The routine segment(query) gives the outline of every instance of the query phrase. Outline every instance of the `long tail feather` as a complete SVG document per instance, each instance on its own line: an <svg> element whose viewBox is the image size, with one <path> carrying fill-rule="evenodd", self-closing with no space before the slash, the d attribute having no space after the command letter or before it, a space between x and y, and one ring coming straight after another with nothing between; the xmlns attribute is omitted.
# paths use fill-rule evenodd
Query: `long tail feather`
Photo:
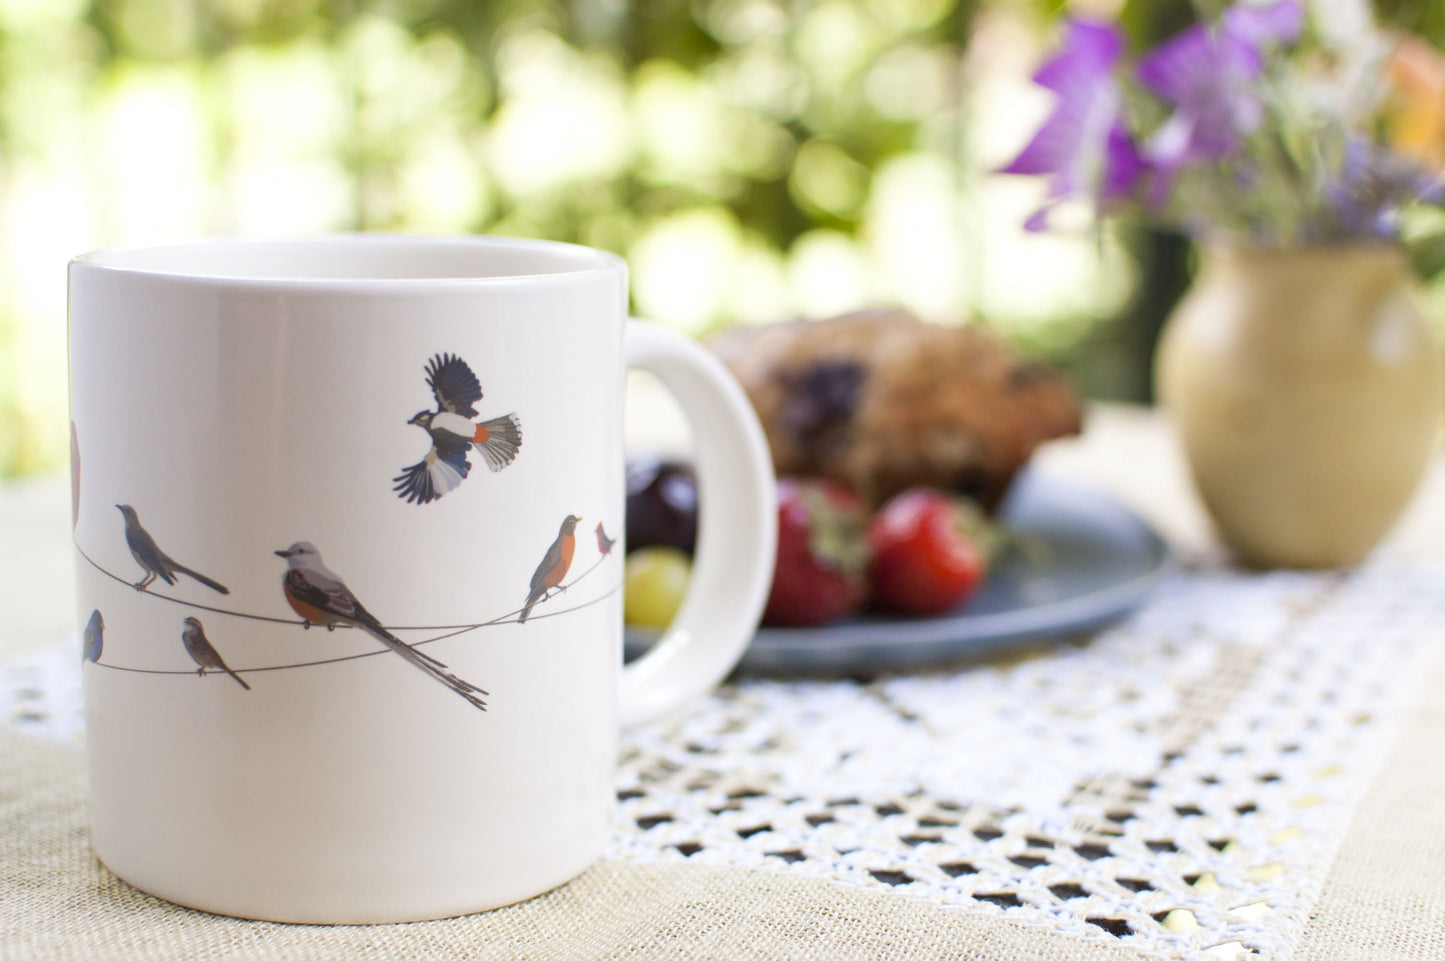
<svg viewBox="0 0 1445 961"><path fill-rule="evenodd" d="M486 703L483 698L488 692L459 678L440 667L438 662L392 635L378 625L360 623L359 626L387 647L400 655L417 668L448 687L473 706L485 711Z"/></svg>
<svg viewBox="0 0 1445 961"><path fill-rule="evenodd" d="M481 455L490 471L497 472L509 465L517 457L522 441L521 423L513 412L482 423L476 433L478 437L484 438L475 441L473 446Z"/></svg>
<svg viewBox="0 0 1445 961"><path fill-rule="evenodd" d="M245 689L249 691L251 688L249 684L244 680L233 670L223 664L222 666L226 673Z"/></svg>
<svg viewBox="0 0 1445 961"><path fill-rule="evenodd" d="M447 669L448 665L422 651L408 645L408 646L415 654L435 667L441 669Z"/></svg>
<svg viewBox="0 0 1445 961"><path fill-rule="evenodd" d="M222 594L230 594L229 589L212 579L195 571L178 564L173 564L172 567L175 572L181 573Z"/></svg>

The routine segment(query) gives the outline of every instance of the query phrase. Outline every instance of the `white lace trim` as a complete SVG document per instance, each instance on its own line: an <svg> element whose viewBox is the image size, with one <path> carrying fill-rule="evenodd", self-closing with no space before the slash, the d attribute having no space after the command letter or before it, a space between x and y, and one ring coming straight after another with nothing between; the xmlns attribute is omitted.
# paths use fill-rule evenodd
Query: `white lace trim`
<svg viewBox="0 0 1445 961"><path fill-rule="evenodd" d="M685 717L625 734L611 859L739 865L822 877L965 909L1006 912L1009 918L1096 940L1123 942L1173 957L1289 959L1352 815L1437 653L1445 626L1445 570L1378 562L1347 574L1191 572L1176 577L1138 614L1086 641L1034 648L1024 656L943 672L855 681L746 680L707 698ZM70 743L82 738L79 643L0 667L0 725L37 736Z"/></svg>

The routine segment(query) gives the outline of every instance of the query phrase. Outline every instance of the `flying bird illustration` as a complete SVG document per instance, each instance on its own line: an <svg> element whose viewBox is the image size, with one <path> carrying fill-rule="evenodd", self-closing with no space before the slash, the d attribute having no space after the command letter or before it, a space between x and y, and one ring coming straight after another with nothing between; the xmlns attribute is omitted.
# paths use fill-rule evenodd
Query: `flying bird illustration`
<svg viewBox="0 0 1445 961"><path fill-rule="evenodd" d="M455 489L469 474L471 465L467 457L468 449L475 449L492 472L500 471L515 460L522 442L520 421L513 412L479 423L472 422L479 415L474 405L484 396L477 376L461 358L453 354L437 354L426 365L427 383L435 397L438 409L418 411L408 422L427 431L433 444L425 457L393 478L395 493L409 503L428 503Z"/></svg>
<svg viewBox="0 0 1445 961"><path fill-rule="evenodd" d="M136 511L131 505L116 505L124 517L126 542L135 560L145 571L145 577L134 585L137 590L144 590L158 577L170 586L176 583L176 573L183 574L222 594L228 594L230 590L216 581L178 563L160 550L152 536L141 525Z"/></svg>
<svg viewBox="0 0 1445 961"><path fill-rule="evenodd" d="M445 685L475 707L486 711L486 691L449 673L445 664L423 653L389 633L373 615L367 611L340 578L324 564L318 551L310 542L300 541L274 553L287 560L288 568L282 582L287 602L303 619L305 626L325 626L330 630L339 625L360 628L429 676Z"/></svg>
<svg viewBox="0 0 1445 961"><path fill-rule="evenodd" d="M104 621L100 610L94 609L83 632L83 660L98 663L103 651L103 641Z"/></svg>
<svg viewBox="0 0 1445 961"><path fill-rule="evenodd" d="M569 514L562 522L557 537L548 549L532 577L528 596L517 623L525 623L533 607L548 596L553 589L565 590L561 583L569 570L575 550L575 527L582 518Z"/></svg>
<svg viewBox="0 0 1445 961"><path fill-rule="evenodd" d="M197 674L203 677L208 670L225 672L246 690L251 690L250 685L226 664L219 653L207 637L201 623L197 618L187 616L183 623L182 638L186 651L194 662L199 666Z"/></svg>
<svg viewBox="0 0 1445 961"><path fill-rule="evenodd" d="M599 521L595 529L599 551L603 555L609 555L616 542L615 538L608 537L604 530L602 522Z"/></svg>

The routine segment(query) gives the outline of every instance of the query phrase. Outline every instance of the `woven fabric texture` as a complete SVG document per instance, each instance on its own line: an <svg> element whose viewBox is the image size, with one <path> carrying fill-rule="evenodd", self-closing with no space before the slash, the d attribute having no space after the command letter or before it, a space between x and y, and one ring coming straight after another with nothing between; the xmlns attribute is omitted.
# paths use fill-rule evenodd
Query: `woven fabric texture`
<svg viewBox="0 0 1445 961"><path fill-rule="evenodd" d="M673 959L722 958L740 961L876 961L881 958L934 958L964 961L1107 961L1142 957L1137 952L1112 946L1056 939L1039 931L964 912L940 912L927 904L773 872L620 862L601 863L570 884L531 901L489 913L437 922L360 927L284 925L217 917L178 907L136 891L107 872L88 850L82 762L79 750L8 736L0 744L0 958L33 961L230 961L317 961L324 958L359 961L433 958L584 961L593 958Z"/></svg>
<svg viewBox="0 0 1445 961"><path fill-rule="evenodd" d="M1445 959L1445 665L1445 570L1429 564L1445 559L1445 459L1437 458L1423 491L1375 562L1351 573L1254 575L1225 569L1161 418L1146 411L1097 408L1084 438L1042 450L1035 468L1109 490L1158 526L1193 565L1135 616L1091 639L938 673L830 682L744 681L700 702L688 716L625 734L614 842L605 860L570 885L519 906L451 921L367 928L294 927L219 918L171 906L126 887L98 864L88 847L80 720L80 664L70 608L68 491L62 484L0 496L0 526L21 544L0 561L0 667L0 961L347 958L915 958L1373 961Z"/></svg>
<svg viewBox="0 0 1445 961"><path fill-rule="evenodd" d="M1383 560L1349 573L1252 575L1209 568L1184 572L1137 614L1084 643L1048 647L959 670L868 680L742 682L705 699L686 715L624 736L614 842L603 863L575 883L526 905L468 919L375 929L295 928L211 918L151 900L110 877L89 854L83 812L77 651L58 648L0 668L0 717L30 740L3 748L0 944L24 946L15 957L249 957L425 955L547 957L1111 957L1194 958L1439 957L1392 952L1390 938L1429 945L1412 924L1441 927L1440 899L1423 896L1411 872L1441 843L1438 803L1409 800L1441 779L1425 759L1445 722L1436 711L1419 712L1445 631L1445 570ZM1357 910L1375 914L1373 954L1352 953ZM1398 742L1392 786L1375 778ZM1385 831L1366 845L1346 843L1351 831Z"/></svg>
<svg viewBox="0 0 1445 961"><path fill-rule="evenodd" d="M1427 683L1425 693L1379 778L1357 811L1350 834L1333 867L1296 956L1311 961L1434 961L1445 958L1445 764L1440 746L1445 745L1445 664L1443 660Z"/></svg>

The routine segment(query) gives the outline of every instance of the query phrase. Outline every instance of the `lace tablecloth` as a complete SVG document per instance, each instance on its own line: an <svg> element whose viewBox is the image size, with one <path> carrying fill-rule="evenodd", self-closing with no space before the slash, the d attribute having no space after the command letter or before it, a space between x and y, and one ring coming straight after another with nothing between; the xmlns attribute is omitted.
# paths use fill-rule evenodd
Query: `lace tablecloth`
<svg viewBox="0 0 1445 961"><path fill-rule="evenodd" d="M1039 467L1108 486L1161 526L1181 548L1185 569L1136 614L1094 636L922 674L824 681L739 680L670 721L624 734L614 840L601 865L573 885L523 906L457 921L367 929L294 928L213 918L161 904L111 879L84 850L82 788L73 746L82 741L77 644L32 644L0 662L0 753L5 834L0 850L0 956L91 957L419 956L878 957L898 953L961 957L1330 958L1445 957L1445 774L1439 752L1445 600L1445 552L1428 533L1445 503L1440 469L1392 545L1350 572L1252 574L1229 568L1204 535L1156 419L1133 412L1105 411L1086 440L1050 452Z"/></svg>

